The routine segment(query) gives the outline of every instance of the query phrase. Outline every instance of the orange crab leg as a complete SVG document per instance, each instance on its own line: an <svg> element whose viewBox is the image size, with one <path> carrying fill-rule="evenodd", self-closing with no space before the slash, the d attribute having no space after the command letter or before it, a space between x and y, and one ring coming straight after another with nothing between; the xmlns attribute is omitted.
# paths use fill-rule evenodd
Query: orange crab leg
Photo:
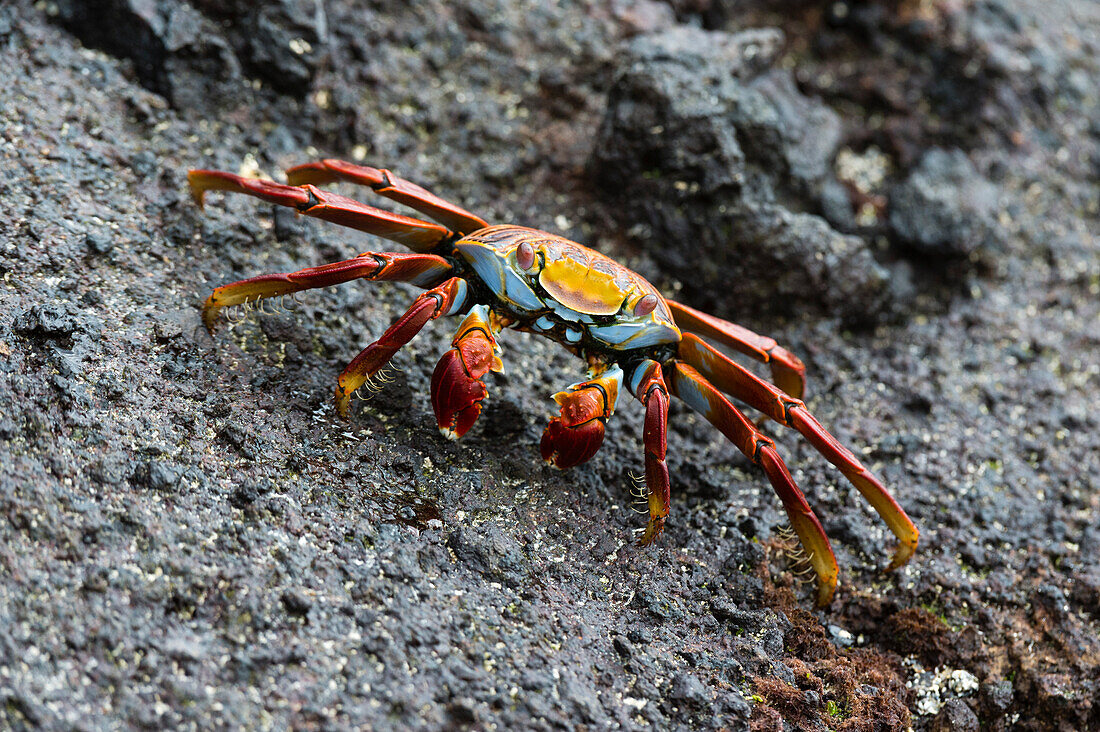
<svg viewBox="0 0 1100 732"><path fill-rule="evenodd" d="M481 412L481 402L487 395L487 390L481 379L490 371L501 372L503 368L495 335L499 329L484 306L475 306L460 326L452 343L453 348L442 356L434 372L431 383L431 398L439 429L444 436L452 440L460 438L473 426Z"/></svg>
<svg viewBox="0 0 1100 732"><path fill-rule="evenodd" d="M667 439L667 419L669 404L669 395L660 364L651 360L645 360L637 367L631 380L633 393L643 404L646 412L643 433L646 471L645 475L650 517L645 531L638 543L643 546L655 541L663 531L665 521L670 511L670 478L665 458Z"/></svg>
<svg viewBox="0 0 1100 732"><path fill-rule="evenodd" d="M404 315L399 318L381 337L358 354L339 376L336 392L337 411L344 418L348 418L348 407L351 396L385 365L397 351L411 340L430 320L460 311L467 304L467 286L464 280L454 277L420 295Z"/></svg>
<svg viewBox="0 0 1100 732"><path fill-rule="evenodd" d="M454 270L444 258L434 255L414 253L378 253L368 252L351 259L300 270L296 272L261 275L216 288L204 303L202 315L204 325L212 332L219 314L223 308L236 305L254 303L258 301L310 289L335 285L357 279L402 281L428 288L438 283Z"/></svg>
<svg viewBox="0 0 1100 732"><path fill-rule="evenodd" d="M704 416L756 464L763 468L776 493L782 502L793 527L807 553L818 578L817 604L822 607L831 600L837 583L838 567L828 539L821 525L775 449L774 442L763 434L711 384L691 366L681 361L675 361L670 385L675 394Z"/></svg>
<svg viewBox="0 0 1100 732"><path fill-rule="evenodd" d="M244 193L275 204L293 208L302 214L318 218L396 241L418 252L428 252L454 235L447 227L373 207L343 196L323 191L311 185L297 186L280 184L272 181L246 178L228 172L204 170L191 170L187 176L195 202L202 208L206 191L214 190Z"/></svg>
<svg viewBox="0 0 1100 732"><path fill-rule="evenodd" d="M606 421L614 412L623 374L618 366L606 367L591 379L571 386L566 390L554 394L553 398L561 407L560 416L552 419L544 431L540 445L540 452L547 463L559 469L566 469L585 462L594 456L603 443Z"/></svg>
<svg viewBox="0 0 1100 732"><path fill-rule="evenodd" d="M680 357L695 367L710 381L721 390L757 409L775 421L798 431L830 462L837 467L871 504L898 539L898 546L887 570L892 570L905 564L915 551L920 533L902 508L874 475L864 467L854 455L831 435L812 415L801 400L792 398L779 389L756 376L692 334L685 334L680 346Z"/></svg>
<svg viewBox="0 0 1100 732"><path fill-rule="evenodd" d="M761 362L769 365L774 382L785 392L796 398L803 397L805 382L805 366L798 357L778 345L774 339L759 335L741 326L715 317L674 301L666 300L672 313L676 325L684 331L700 334L732 348Z"/></svg>
<svg viewBox="0 0 1100 732"><path fill-rule="evenodd" d="M327 159L296 166L286 170L288 182L292 185L314 184L319 185L342 181L368 186L376 193L410 207L445 225L454 231L466 234L487 227L488 223L479 217L415 184L408 181L387 170L357 165L337 159Z"/></svg>

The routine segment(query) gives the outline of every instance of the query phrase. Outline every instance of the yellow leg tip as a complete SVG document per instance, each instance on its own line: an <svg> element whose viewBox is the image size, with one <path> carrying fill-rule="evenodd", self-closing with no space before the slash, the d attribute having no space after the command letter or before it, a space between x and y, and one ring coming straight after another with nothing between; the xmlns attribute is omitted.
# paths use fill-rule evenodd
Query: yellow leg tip
<svg viewBox="0 0 1100 732"><path fill-rule="evenodd" d="M345 420L349 420L349 406L351 394L341 385L336 387L335 398L335 403L337 414Z"/></svg>

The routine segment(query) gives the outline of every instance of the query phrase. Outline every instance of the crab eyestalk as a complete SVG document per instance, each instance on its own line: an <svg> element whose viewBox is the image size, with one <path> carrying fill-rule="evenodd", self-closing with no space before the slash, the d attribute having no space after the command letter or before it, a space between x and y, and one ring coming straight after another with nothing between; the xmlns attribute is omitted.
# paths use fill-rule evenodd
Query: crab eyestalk
<svg viewBox="0 0 1100 732"><path fill-rule="evenodd" d="M566 390L553 395L553 399L561 406L561 416L553 418L545 430L541 442L540 449L543 459L549 464L560 469L566 469L585 462L595 455L603 442L606 420L613 414L624 372L617 366L610 366L590 380L572 385Z"/></svg>
<svg viewBox="0 0 1100 732"><path fill-rule="evenodd" d="M431 385L432 404L441 433L451 441L462 437L475 423L481 411L481 401L487 396L487 389L480 379L490 371L501 372L503 368L494 334L500 327L493 324L491 315L484 305L474 307L461 325L452 343L452 349L441 358L433 374Z"/></svg>

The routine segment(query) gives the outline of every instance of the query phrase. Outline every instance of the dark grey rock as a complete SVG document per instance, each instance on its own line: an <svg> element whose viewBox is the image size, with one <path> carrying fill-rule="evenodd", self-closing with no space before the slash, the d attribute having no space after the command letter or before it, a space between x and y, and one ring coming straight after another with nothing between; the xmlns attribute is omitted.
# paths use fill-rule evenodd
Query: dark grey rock
<svg viewBox="0 0 1100 732"><path fill-rule="evenodd" d="M933 720L930 728L931 732L978 732L980 725L978 718L964 699L954 698L947 701Z"/></svg>
<svg viewBox="0 0 1100 732"><path fill-rule="evenodd" d="M139 78L146 87L166 97L182 109L197 103L222 82L230 79L239 73L236 59L214 25L184 0L166 0L156 3L133 0L107 0L103 3L84 0L62 0L57 4L58 20L89 45L131 59Z"/></svg>
<svg viewBox="0 0 1100 732"><path fill-rule="evenodd" d="M676 28L630 41L621 57L589 169L604 195L615 203L620 222L637 236L669 274L682 280L696 302L704 297L732 316L746 308L785 311L806 308L822 309L849 318L867 317L883 306L886 295L886 271L876 263L864 241L835 232L824 220L809 212L832 178L831 163L841 130L835 113L798 93L790 74L775 69L757 73L770 54L747 53L756 47L761 33L733 34Z"/></svg>
<svg viewBox="0 0 1100 732"><path fill-rule="evenodd" d="M995 219L998 194L995 186L979 174L965 153L959 150L928 150L908 178L891 193L889 221L895 235L908 245L929 256L963 256L994 245L997 228Z"/></svg>
<svg viewBox="0 0 1100 732"><path fill-rule="evenodd" d="M698 678L689 673L683 673L676 676L672 681L670 693L670 698L675 701L687 706L701 709L710 704L711 696Z"/></svg>

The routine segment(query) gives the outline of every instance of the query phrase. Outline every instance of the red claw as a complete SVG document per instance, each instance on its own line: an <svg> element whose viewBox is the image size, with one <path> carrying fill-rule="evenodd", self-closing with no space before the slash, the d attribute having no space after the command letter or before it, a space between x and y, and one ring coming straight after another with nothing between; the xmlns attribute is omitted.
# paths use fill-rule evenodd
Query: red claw
<svg viewBox="0 0 1100 732"><path fill-rule="evenodd" d="M593 457L599 449L604 438L605 428L602 420L593 416L581 424L572 424L562 417L554 417L543 433L540 448L543 459L548 463L560 469L566 469L585 462Z"/></svg>
<svg viewBox="0 0 1100 732"><path fill-rule="evenodd" d="M560 469L566 469L585 462L594 456L602 444L605 430L604 425L613 412L622 375L617 367L606 371L595 379L575 385L568 390L557 393L553 398L561 407L561 416L552 419L544 432L540 446L542 457L548 463Z"/></svg>
<svg viewBox="0 0 1100 732"><path fill-rule="evenodd" d="M487 396L487 389L480 379L491 370L499 372L502 368L491 327L482 314L475 310L465 319L453 341L453 348L441 358L433 374L431 385L432 403L441 433L452 440L462 437L475 423L481 411L481 401Z"/></svg>

